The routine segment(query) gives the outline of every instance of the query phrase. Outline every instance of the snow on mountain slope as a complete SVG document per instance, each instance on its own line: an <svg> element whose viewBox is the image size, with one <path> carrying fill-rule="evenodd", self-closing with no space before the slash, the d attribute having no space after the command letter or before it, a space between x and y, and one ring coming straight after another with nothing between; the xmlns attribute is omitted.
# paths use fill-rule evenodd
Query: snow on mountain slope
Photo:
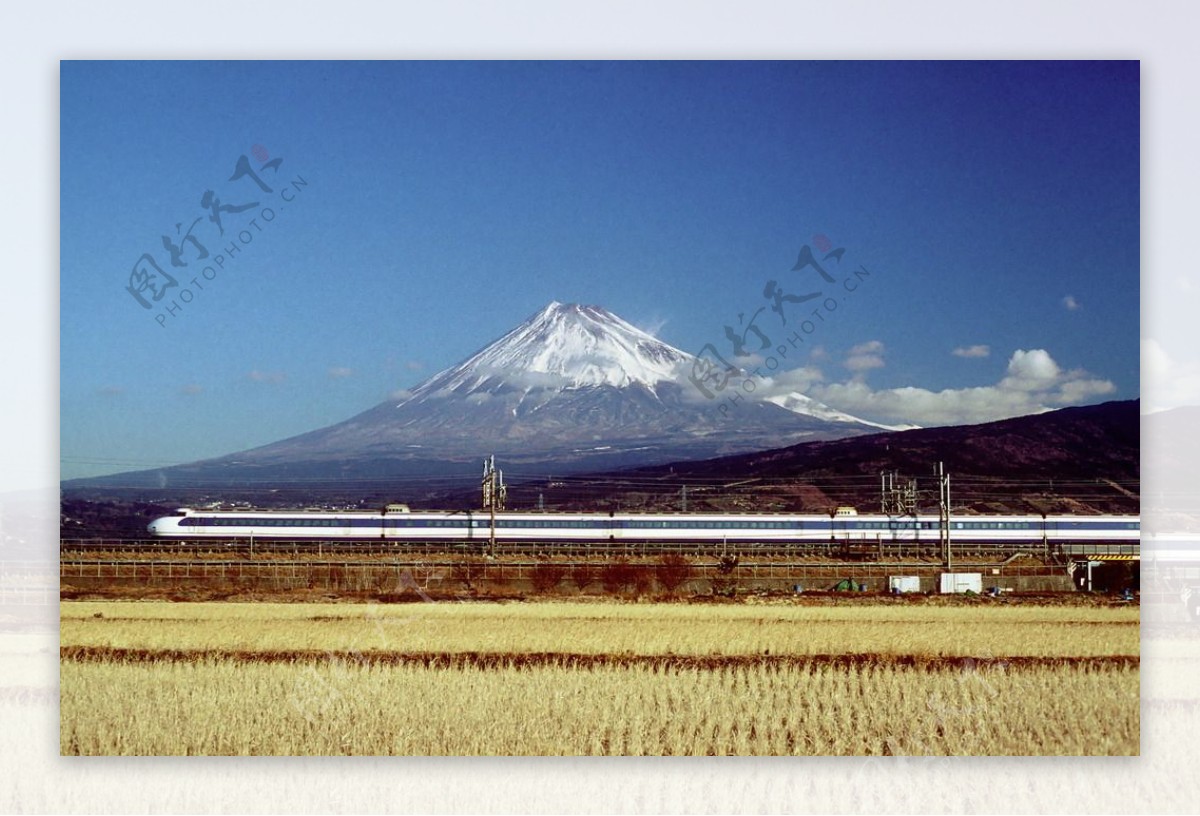
<svg viewBox="0 0 1200 816"><path fill-rule="evenodd" d="M911 425L904 425L892 426L861 419L829 407L805 395L795 392L787 394L767 397L764 401L772 403L795 413L832 422L843 422L863 424L889 431L899 431L916 429L921 426Z"/></svg>
<svg viewBox="0 0 1200 816"><path fill-rule="evenodd" d="M502 386L571 389L606 385L622 388L637 384L653 387L661 382L677 382L684 365L690 364L691 356L673 348L600 307L552 302L533 317L462 363L438 374L415 389L411 399L438 394L467 395L481 391L493 391Z"/></svg>

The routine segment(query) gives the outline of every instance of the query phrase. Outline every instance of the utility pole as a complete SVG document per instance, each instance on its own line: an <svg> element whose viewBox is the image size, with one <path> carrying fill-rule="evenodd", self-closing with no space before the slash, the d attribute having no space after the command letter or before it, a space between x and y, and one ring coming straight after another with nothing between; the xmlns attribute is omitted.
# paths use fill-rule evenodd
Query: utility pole
<svg viewBox="0 0 1200 816"><path fill-rule="evenodd" d="M484 461L483 479L481 483L483 504L483 508L489 512L489 554L494 558L496 550L496 526L495 517L497 509L503 510L506 502L507 490L503 480L503 473L495 467L494 454Z"/></svg>
<svg viewBox="0 0 1200 816"><path fill-rule="evenodd" d="M939 542L944 552L947 571L952 571L952 562L950 524L950 476L944 472L944 463L939 461L935 470L939 486Z"/></svg>
<svg viewBox="0 0 1200 816"><path fill-rule="evenodd" d="M687 484L683 485L681 490L682 506L682 512L687 514L688 508L687 503L688 499L687 492Z"/></svg>

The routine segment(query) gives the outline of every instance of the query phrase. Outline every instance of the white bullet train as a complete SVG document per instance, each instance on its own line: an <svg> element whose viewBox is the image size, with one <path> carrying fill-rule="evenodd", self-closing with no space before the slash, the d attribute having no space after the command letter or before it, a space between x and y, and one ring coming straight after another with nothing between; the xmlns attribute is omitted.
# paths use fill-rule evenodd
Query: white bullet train
<svg viewBox="0 0 1200 816"><path fill-rule="evenodd" d="M940 522L936 515L900 516L843 514L831 515L680 513L584 513L500 512L495 515L494 540L501 542L626 542L631 543L700 542L762 544L881 543L938 543ZM261 539L338 541L482 543L492 539L491 519L487 511L413 512L399 504L382 511L211 511L182 508L174 515L157 519L147 526L152 536L189 541ZM1137 546L1141 535L1138 515L1061 516L960 516L950 519L953 544L1056 545L1079 543L1104 543Z"/></svg>

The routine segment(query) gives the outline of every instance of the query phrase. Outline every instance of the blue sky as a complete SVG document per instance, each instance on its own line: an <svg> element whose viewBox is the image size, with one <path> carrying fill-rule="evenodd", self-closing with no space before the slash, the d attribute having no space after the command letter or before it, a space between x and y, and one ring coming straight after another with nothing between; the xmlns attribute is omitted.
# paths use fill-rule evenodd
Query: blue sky
<svg viewBox="0 0 1200 816"><path fill-rule="evenodd" d="M61 451L63 479L180 462L242 450L344 419L462 359L552 300L601 304L687 352L723 343L724 329L763 306L767 280L802 294L820 279L792 269L800 247L824 236L846 252L837 270L867 266L872 275L792 353L778 382L870 419L930 424L976 421L1043 408L1139 397L1139 72L1137 63L511 63L63 62L61 70ZM144 252L181 283L145 310L126 289L131 269ZM209 256L182 242L184 268L172 267L161 240L200 219L192 231ZM246 212L223 211L221 236L200 202L209 189L228 207L258 202ZM239 248L209 281L199 271L232 243ZM243 154L271 192L246 177L229 180ZM769 309L757 321L775 343L787 336ZM161 313L194 277L200 282L175 315Z"/></svg>

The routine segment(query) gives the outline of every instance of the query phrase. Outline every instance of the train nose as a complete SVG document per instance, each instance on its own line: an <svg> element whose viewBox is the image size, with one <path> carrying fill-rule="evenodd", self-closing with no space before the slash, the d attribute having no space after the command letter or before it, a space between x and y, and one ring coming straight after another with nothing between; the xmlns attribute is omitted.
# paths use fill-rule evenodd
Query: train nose
<svg viewBox="0 0 1200 816"><path fill-rule="evenodd" d="M159 522L156 520L148 524L146 530L151 534L157 534L159 530Z"/></svg>

